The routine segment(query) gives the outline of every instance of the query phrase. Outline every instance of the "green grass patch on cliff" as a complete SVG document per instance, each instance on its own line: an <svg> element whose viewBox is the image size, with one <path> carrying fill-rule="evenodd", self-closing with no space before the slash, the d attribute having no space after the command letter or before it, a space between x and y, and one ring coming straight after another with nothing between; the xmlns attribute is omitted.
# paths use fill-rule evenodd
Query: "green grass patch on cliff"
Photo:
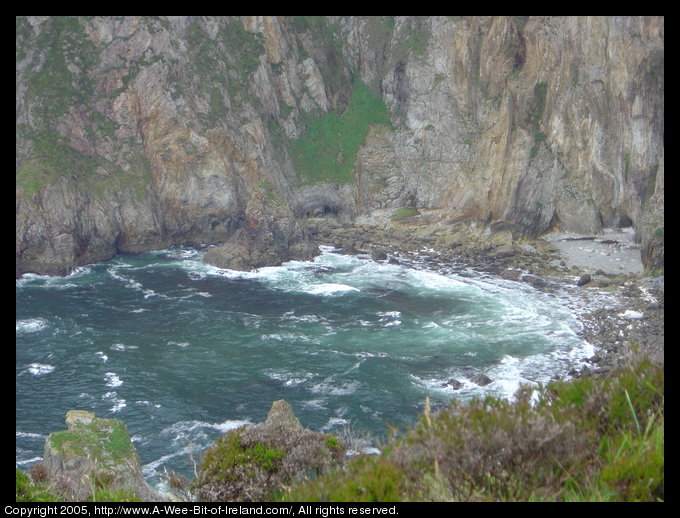
<svg viewBox="0 0 680 518"><path fill-rule="evenodd" d="M411 207L406 207L398 210L392 214L391 219L393 221L398 221L403 220L419 215L418 209Z"/></svg>
<svg viewBox="0 0 680 518"><path fill-rule="evenodd" d="M39 32L32 42L34 49L34 59L26 81L27 88L26 93L27 99L35 103L36 111L41 117L41 122L49 124L67 112L70 106L87 104L92 97L94 89L92 81L88 74L98 58L98 50L85 33L85 21L83 17L63 16L52 16L44 21ZM17 33L21 25L17 22Z"/></svg>
<svg viewBox="0 0 680 518"><path fill-rule="evenodd" d="M381 124L391 127L387 109L382 100L375 96L363 82L356 80L347 110L341 115L329 113L310 122L305 133L291 144L293 164L301 184L309 184L324 182L344 184L353 181L352 172L358 150L366 137L371 124Z"/></svg>
<svg viewBox="0 0 680 518"><path fill-rule="evenodd" d="M38 193L44 188L61 178L68 178L72 181L78 181L78 189L100 199L108 193L130 192L137 201L143 199L151 182L151 167L147 158L139 151L131 152L126 158L129 165L128 171L123 170L120 166L111 161L97 155L89 156L79 152L70 146L67 140L52 129L41 132L27 132L25 128L18 128L17 133L34 142L31 151L16 172L16 187L22 189L22 196L30 196Z"/></svg>

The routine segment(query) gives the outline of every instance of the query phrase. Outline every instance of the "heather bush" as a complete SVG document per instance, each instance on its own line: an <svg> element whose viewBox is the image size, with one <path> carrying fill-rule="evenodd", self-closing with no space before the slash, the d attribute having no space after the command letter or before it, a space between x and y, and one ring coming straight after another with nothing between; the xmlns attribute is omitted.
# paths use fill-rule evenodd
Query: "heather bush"
<svg viewBox="0 0 680 518"><path fill-rule="evenodd" d="M265 422L230 431L203 454L199 473L193 484L193 490L197 498L204 501L261 501L270 499L277 492L297 479L319 476L344 459L345 447L339 439L331 435L304 429L294 416L290 407L285 401L277 401L273 405Z"/></svg>
<svg viewBox="0 0 680 518"><path fill-rule="evenodd" d="M321 502L394 502L402 500L404 489L405 476L400 466L388 459L383 457L359 456L347 462L345 466L340 467L304 484L297 484L280 496L283 501Z"/></svg>
<svg viewBox="0 0 680 518"><path fill-rule="evenodd" d="M433 417L426 413L417 427L394 447L390 455L409 473L413 496L419 500L437 500L443 494L449 499L459 501L553 499L559 492L562 484L560 467L568 469L582 462L588 451L592 451L592 437L582 433L571 419L556 420L549 408L534 408L528 397L519 397L513 402L491 398L463 405L455 404ZM424 485L422 481L436 482Z"/></svg>
<svg viewBox="0 0 680 518"><path fill-rule="evenodd" d="M439 412L431 412L428 401L417 426L383 447L382 455L357 459L332 473L290 488L282 498L286 500L324 501L617 501L656 501L664 499L664 368L642 360L606 378L583 378L569 382L552 383L536 389L525 387L519 390L512 401L490 398L463 403L454 402Z"/></svg>

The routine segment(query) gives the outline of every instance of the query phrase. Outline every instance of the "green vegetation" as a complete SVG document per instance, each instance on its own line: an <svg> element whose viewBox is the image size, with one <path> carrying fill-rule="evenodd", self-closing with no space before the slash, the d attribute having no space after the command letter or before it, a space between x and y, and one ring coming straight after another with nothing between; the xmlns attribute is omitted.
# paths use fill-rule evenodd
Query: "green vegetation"
<svg viewBox="0 0 680 518"><path fill-rule="evenodd" d="M37 111L43 123L49 124L67 112L70 105L87 104L93 93L93 85L88 73L97 60L98 52L94 44L87 38L82 17L54 16L45 20L44 26L32 43L36 50L34 60L30 67L35 71L28 76L26 98L35 102ZM26 34L26 24L17 22L17 36ZM41 63L41 56L45 59Z"/></svg>
<svg viewBox="0 0 680 518"><path fill-rule="evenodd" d="M29 476L20 470L16 468L16 502L54 502L59 501L62 499L50 490L45 482L41 481L37 482L33 482Z"/></svg>
<svg viewBox="0 0 680 518"><path fill-rule="evenodd" d="M88 156L77 151L70 146L67 140L51 128L41 133L32 135L33 145L31 151L16 173L16 186L21 188L24 196L36 194L42 189L59 178L69 176L78 181L79 188L99 198L104 197L105 193L126 191L133 193L136 199L142 199L151 180L151 168L148 161L141 152L135 152L128 158L132 167L126 172L118 165L100 156ZM108 119L104 119L104 124L109 124Z"/></svg>
<svg viewBox="0 0 680 518"><path fill-rule="evenodd" d="M260 180L256 186L256 192L262 195L266 202L278 207L283 207L287 206L286 202L282 195L278 192L268 179L264 179Z"/></svg>
<svg viewBox="0 0 680 518"><path fill-rule="evenodd" d="M35 476L36 468L44 466L40 463L35 465L31 472L30 477L25 473L16 468L16 502L56 502L64 500L58 493L53 490L49 481L45 479L41 479ZM95 482L92 494L86 501L99 502L137 502L141 500L134 492L127 490L111 488L109 480L97 479Z"/></svg>
<svg viewBox="0 0 680 518"><path fill-rule="evenodd" d="M419 213L417 209L412 207L406 207L398 210L392 214L391 219L392 221L396 221L403 220L410 217L418 215Z"/></svg>
<svg viewBox="0 0 680 518"><path fill-rule="evenodd" d="M664 369L643 358L605 378L586 377L570 382L553 382L537 388L522 387L511 401L491 397L467 402L454 402L437 412L430 411L429 400L417 425L384 444L380 456L358 455L342 463L346 446L335 436L305 430L295 421L263 424L232 430L204 453L198 478L191 485L195 498L221 501L258 500L353 502L435 501L662 501L664 497ZM31 477L16 470L16 501L58 501L39 463L31 471ZM134 493L112 489L105 473L95 480L91 501L135 501ZM124 428L112 432L111 449L127 452L130 444L122 440ZM73 440L67 432L51 436L58 445ZM92 425L95 434L106 420L100 420Z"/></svg>
<svg viewBox="0 0 680 518"><path fill-rule="evenodd" d="M196 17L186 29L186 40L190 57L190 73L178 71L175 77L173 97L176 98L182 95L186 84L192 84L205 92L211 111L201 117L208 127L215 126L224 120L227 109L224 97L228 97L230 106L238 106L247 101L255 105L260 101L253 95L250 86L251 75L260 64L260 56L265 52L260 38L244 29L239 19L230 19L227 24L221 24L220 29L213 37L206 31L200 17Z"/></svg>
<svg viewBox="0 0 680 518"><path fill-rule="evenodd" d="M269 472L275 472L286 453L281 449L268 447L260 443L252 446L243 445L241 429L234 433L228 434L217 440L213 446L203 455L201 473L203 478L209 478L214 481L220 479L224 482L235 481L239 467L251 465L252 471L259 468Z"/></svg>
<svg viewBox="0 0 680 518"><path fill-rule="evenodd" d="M310 184L319 182L348 183L352 181L352 172L357 152L367 134L371 124L380 124L391 126L387 110L383 102L373 94L363 82L356 80L347 111L341 115L330 113L312 121L303 135L292 143L292 153L293 163L300 182L304 184Z"/></svg>
<svg viewBox="0 0 680 518"><path fill-rule="evenodd" d="M421 28L415 27L409 32L401 43L403 46L416 56L424 56L430 39L431 31L426 28Z"/></svg>
<svg viewBox="0 0 680 518"><path fill-rule="evenodd" d="M56 16L46 18L42 23L39 31L34 31L24 17L17 17L17 46L34 49L29 60L25 52L16 57L25 61L26 102L31 105L31 125L17 124L17 137L31 144L31 149L16 173L16 183L25 197L33 195L60 178L68 177L78 181L79 188L100 198L107 192L132 191L137 199L144 197L150 178L150 166L133 157L134 166L127 172L113 162L96 154L95 144L103 139L115 140L115 133L119 128L118 123L99 111L87 107L94 106L97 99L91 73L100 52L85 32L85 17ZM87 110L87 122L83 127L85 139L92 149L91 153L74 149L66 138L56 130L64 116L74 107ZM123 79L128 82L138 71L137 67ZM118 142L113 147L121 147Z"/></svg>
<svg viewBox="0 0 680 518"><path fill-rule="evenodd" d="M136 456L136 451L130 439L126 426L120 421L112 419L95 418L90 424L78 426L75 430L65 430L51 434L49 438L54 449L58 451L65 451L82 457L107 458L113 463L124 461Z"/></svg>
<svg viewBox="0 0 680 518"><path fill-rule="evenodd" d="M276 401L265 422L230 431L203 454L198 475L190 486L197 499L204 501L256 501L269 500L284 488L300 479L319 476L343 460L346 448L340 439L327 434L304 429L295 417L289 404L284 401Z"/></svg>
<svg viewBox="0 0 680 518"><path fill-rule="evenodd" d="M530 158L536 158L541 143L547 139L547 135L540 130L540 126L546 105L547 91L547 82L540 82L535 85L533 95L529 103L525 122L532 131L534 139L534 144L531 149L530 154Z"/></svg>
<svg viewBox="0 0 680 518"><path fill-rule="evenodd" d="M456 403L436 414L426 409L418 425L384 447L380 456L360 458L335 471L291 488L281 499L289 501L656 501L664 499L664 369L644 360L632 367L607 378L584 378L571 382L550 383L534 392L528 388L519 389L514 402L489 398L468 403Z"/></svg>
<svg viewBox="0 0 680 518"><path fill-rule="evenodd" d="M330 473L318 478L311 482L293 487L290 491L281 497L282 501L335 502L390 502L403 501L406 480L405 474L399 465L383 457L374 458L362 456L348 464L344 470Z"/></svg>

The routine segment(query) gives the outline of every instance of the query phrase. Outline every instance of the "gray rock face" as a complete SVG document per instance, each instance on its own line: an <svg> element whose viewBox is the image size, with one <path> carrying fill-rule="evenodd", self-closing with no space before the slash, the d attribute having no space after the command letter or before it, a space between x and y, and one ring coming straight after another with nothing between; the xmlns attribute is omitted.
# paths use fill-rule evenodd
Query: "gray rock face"
<svg viewBox="0 0 680 518"><path fill-rule="evenodd" d="M16 146L16 275L27 271L62 274L81 264L105 259L120 251L137 252L188 241L229 243L234 257L248 252L253 197L264 196L273 222L264 227L284 234L282 239L255 238L256 246L294 247L307 240L284 218L333 215L347 222L377 209L403 206L436 211L442 221L504 222L512 232L534 236L552 230L597 234L603 227L634 226L648 272L663 269L664 117L664 17L287 17L244 16L240 17L17 17ZM242 266L280 260L289 254L262 250ZM357 101L355 78L376 98ZM377 108L386 110L389 125L370 117Z"/></svg>
<svg viewBox="0 0 680 518"><path fill-rule="evenodd" d="M71 410L66 415L67 430L50 434L45 443L44 463L47 470L47 477L52 487L68 501L84 501L93 496L95 489L103 487L108 489L128 491L141 499L149 501L159 500L160 496L144 481L140 460L131 442L125 425L118 420L98 418L90 412L79 410Z"/></svg>
<svg viewBox="0 0 680 518"><path fill-rule="evenodd" d="M283 206L270 207L263 196L257 196L252 199L247 211L244 224L223 244L208 251L203 259L207 263L222 268L238 270L250 270L265 266L277 265L289 260L309 260L319 253L318 247L309 233L298 224L290 210Z"/></svg>

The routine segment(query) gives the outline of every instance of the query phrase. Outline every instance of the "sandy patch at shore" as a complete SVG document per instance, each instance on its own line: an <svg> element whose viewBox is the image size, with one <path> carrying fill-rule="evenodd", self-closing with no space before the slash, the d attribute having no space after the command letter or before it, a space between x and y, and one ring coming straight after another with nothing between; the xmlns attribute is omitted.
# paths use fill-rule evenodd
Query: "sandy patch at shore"
<svg viewBox="0 0 680 518"><path fill-rule="evenodd" d="M640 245L634 242L635 235L632 228L605 228L603 234L595 236L564 233L551 233L542 237L551 242L560 252L562 259L569 267L575 266L587 273L594 273L599 270L603 271L608 274L626 274L631 273L638 274L643 272L640 250Z"/></svg>

